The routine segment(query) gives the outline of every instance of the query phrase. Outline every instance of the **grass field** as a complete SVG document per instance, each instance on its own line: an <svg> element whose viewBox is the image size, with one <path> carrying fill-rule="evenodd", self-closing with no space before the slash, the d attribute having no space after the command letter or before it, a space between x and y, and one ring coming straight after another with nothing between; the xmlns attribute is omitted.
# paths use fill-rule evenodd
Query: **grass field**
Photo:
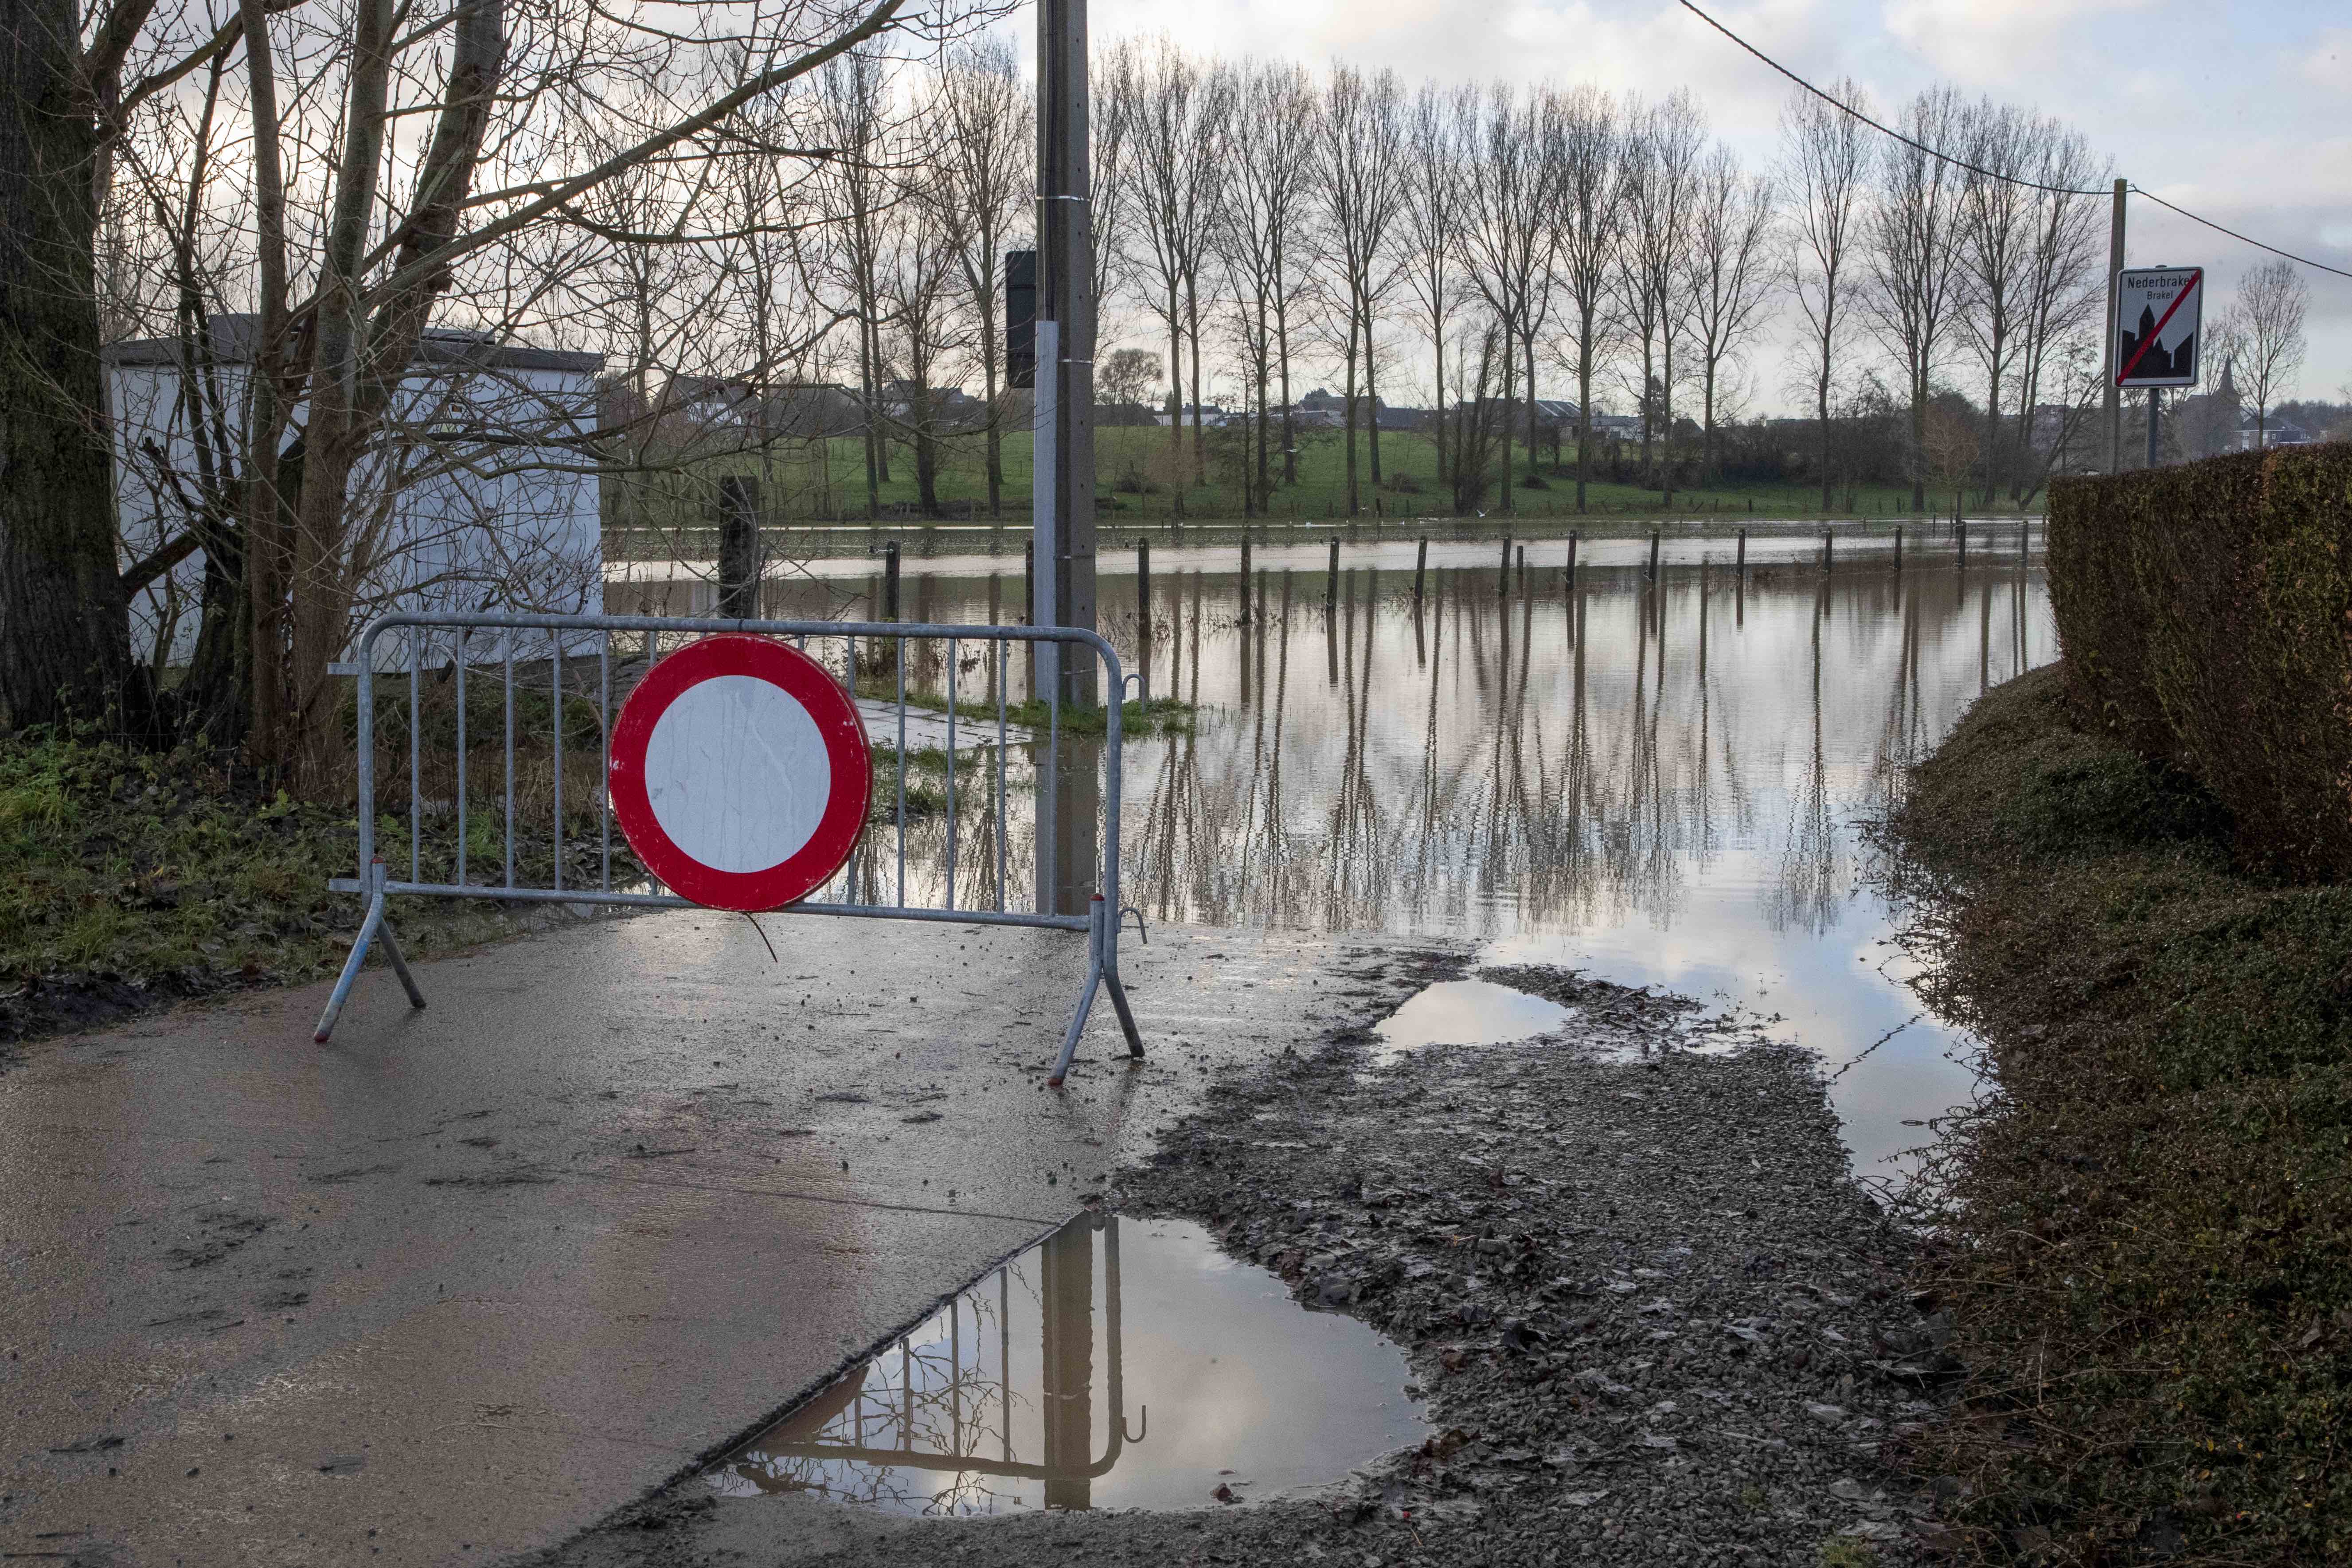
<svg viewBox="0 0 2352 1568"><path fill-rule="evenodd" d="M1244 516L1241 487L1220 479L1219 432L1211 431L1210 483L1193 485L1189 429L1181 454L1171 452L1168 430L1157 427L1108 427L1097 431L1097 473L1108 519L1227 521ZM1595 482L1587 488L1588 515L1643 518L1699 516L1811 518L1824 516L1819 484L1733 484L1676 490L1670 505L1654 488ZM771 520L861 520L868 513L863 443L846 437L831 440L824 476L808 453L766 465L766 512ZM1360 516L1401 518L1453 516L1450 488L1438 483L1435 444L1428 436L1389 432L1381 437L1383 486L1371 485L1368 441L1359 447ZM1339 431L1314 431L1300 440L1297 485L1278 488L1267 514L1273 519L1328 520L1347 515L1345 446ZM981 437L972 435L945 444L936 493L950 517L986 518L986 479ZM1543 489L1514 487L1511 513L1524 518L1576 515L1572 452L1569 478L1557 477L1547 447L1539 456ZM1011 522L1026 521L1034 471L1032 437L1017 430L1003 437L1002 511ZM1871 485L1841 491L1826 515L1846 517L1916 516L1908 486ZM887 516L904 517L917 499L913 452L900 445L891 451L888 479L878 488ZM713 459L709 473L761 473L758 457ZM1948 489L1931 495L1929 510L1949 516L1954 497ZM1524 447L1514 447L1514 472L1524 479L1531 468ZM1970 498L1969 515L1984 516L1988 510ZM1489 492L1484 510L1496 512L1499 498Z"/></svg>

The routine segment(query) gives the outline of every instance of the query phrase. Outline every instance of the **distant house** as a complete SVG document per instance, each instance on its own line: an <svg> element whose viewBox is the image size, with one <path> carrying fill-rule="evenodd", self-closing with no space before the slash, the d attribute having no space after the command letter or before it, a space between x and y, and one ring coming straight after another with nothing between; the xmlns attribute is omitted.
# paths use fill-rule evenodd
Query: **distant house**
<svg viewBox="0 0 2352 1568"><path fill-rule="evenodd" d="M1190 428L1197 421L1204 427L1223 427L1234 416L1217 405L1188 405L1183 406L1178 417L1181 424ZM1171 417L1164 408L1155 416L1154 423L1162 427L1171 425Z"/></svg>
<svg viewBox="0 0 2352 1568"><path fill-rule="evenodd" d="M2244 451L2314 444L2315 438L2305 428L2288 421L2273 418L2257 430L2254 416L2247 414L2239 430L2236 450Z"/></svg>
<svg viewBox="0 0 2352 1568"><path fill-rule="evenodd" d="M603 562L598 480L585 447L598 422L603 355L534 348L475 331L426 329L383 437L352 471L347 516L354 556L364 560L352 629L383 610L513 610L569 614L602 608ZM224 313L208 321L203 365L191 386L189 346L180 338L128 340L103 350L125 563L145 558L184 535L208 503L205 479L226 458L213 449L224 431L235 448L258 334L255 316ZM186 663L198 632L204 556L200 549L139 590L131 604L134 641L165 665ZM394 637L378 643L381 657L405 663L405 647ZM297 405L290 425L299 432L306 411Z"/></svg>

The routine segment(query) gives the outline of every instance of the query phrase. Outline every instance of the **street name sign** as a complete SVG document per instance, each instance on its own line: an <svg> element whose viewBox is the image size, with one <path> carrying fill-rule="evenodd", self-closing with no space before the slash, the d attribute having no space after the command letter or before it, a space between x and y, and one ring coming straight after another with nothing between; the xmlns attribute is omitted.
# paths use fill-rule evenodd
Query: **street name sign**
<svg viewBox="0 0 2352 1568"><path fill-rule="evenodd" d="M749 911L777 909L822 887L845 864L866 825L872 779L871 746L854 701L824 667L789 643L729 633L698 640L656 662L627 698L613 727L608 777L614 813L640 863L677 894L710 908Z"/></svg>
<svg viewBox="0 0 2352 1568"><path fill-rule="evenodd" d="M2204 268L2200 267L2126 268L2118 273L2114 327L2117 386L2125 389L2194 385L2199 379Z"/></svg>

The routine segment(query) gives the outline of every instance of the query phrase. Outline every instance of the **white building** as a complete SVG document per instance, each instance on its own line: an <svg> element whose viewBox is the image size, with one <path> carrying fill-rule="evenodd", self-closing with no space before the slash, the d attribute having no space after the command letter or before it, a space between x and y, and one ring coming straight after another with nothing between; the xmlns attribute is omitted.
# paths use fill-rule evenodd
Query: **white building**
<svg viewBox="0 0 2352 1568"><path fill-rule="evenodd" d="M353 469L346 535L359 591L352 631L387 610L601 612L603 568L600 494L593 454L583 440L595 428L601 355L551 351L498 342L488 333L428 329L380 441ZM179 338L127 341L105 350L124 565L146 560L202 524L205 512L235 506L221 457L234 463L257 337L255 317L226 314L210 321L208 362L189 376L187 345ZM163 666L186 662L199 628L204 553L198 548L139 591L131 602L133 647ZM405 664L405 646L387 637L378 647L384 662Z"/></svg>

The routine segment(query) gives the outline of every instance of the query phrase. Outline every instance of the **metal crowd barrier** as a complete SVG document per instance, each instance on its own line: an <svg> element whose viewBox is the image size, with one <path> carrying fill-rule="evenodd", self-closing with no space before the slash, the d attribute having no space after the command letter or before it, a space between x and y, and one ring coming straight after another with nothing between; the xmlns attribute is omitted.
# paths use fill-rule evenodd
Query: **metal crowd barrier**
<svg viewBox="0 0 2352 1568"><path fill-rule="evenodd" d="M1133 1058L1144 1053L1117 961L1124 908L1119 900L1123 677L1115 649L1092 630L1059 627L608 616L396 613L378 616L359 636L355 658L333 672L356 677L357 875L328 885L368 899L363 922L314 1034L325 1044L371 947L380 944L415 1008L425 1005L387 916L388 900L399 895L658 909L700 907L656 886L614 887L608 755L615 705L615 637L638 637L649 669L662 638L738 632L789 639L824 663L826 645L838 644L845 688L857 698L860 643L867 644L869 675L879 647L894 681L875 753L895 763L895 806L887 847L876 847L882 826L870 821L848 865L823 892L767 913L1063 929L1087 935L1088 970L1049 1082L1061 1085L1097 994L1108 989ZM1100 660L1105 703L1098 836L1092 831L1092 764L1076 736L1064 738L1062 681L1045 679L1045 733L1023 736L1006 720L1014 647L1034 645L1040 664L1055 668L1073 650ZM517 695L539 681L551 705L551 873L542 883L517 878ZM994 722L981 721L980 784L991 798L994 875L958 879L963 853L957 805L959 723L969 735L959 681L965 644L989 649ZM472 660L486 652L501 691L502 832L490 881L471 875L467 681L486 679ZM946 828L938 899L908 901L908 721L946 723ZM564 729L569 703L593 699L601 742L593 885L565 884ZM408 703L408 875L402 877L377 854L377 682L405 676ZM1009 754L1024 748L1035 782L1039 889L1084 884L1086 867L1054 864L1091 855L1096 877L1083 913L1041 906L1076 896L1008 900ZM455 687L454 779L450 797L431 816L448 820L454 879L425 879L427 830L422 698L426 673ZM908 708L908 642L945 644L944 712ZM1065 778L1066 746L1083 778ZM1079 806L1062 820L1066 790ZM626 682L634 664L624 657L616 670ZM387 660L386 638L404 634Z"/></svg>

